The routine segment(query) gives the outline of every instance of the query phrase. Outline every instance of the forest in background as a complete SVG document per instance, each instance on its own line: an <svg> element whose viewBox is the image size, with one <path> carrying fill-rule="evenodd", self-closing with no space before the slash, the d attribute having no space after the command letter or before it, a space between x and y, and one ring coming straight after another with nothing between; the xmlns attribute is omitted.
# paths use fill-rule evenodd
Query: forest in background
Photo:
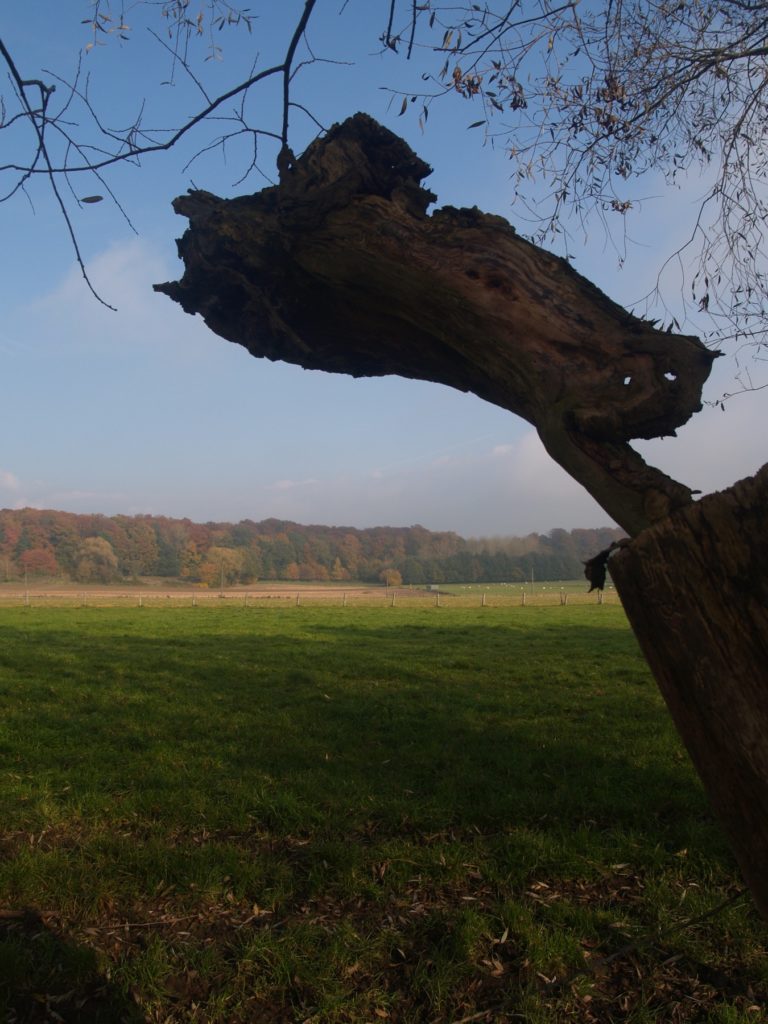
<svg viewBox="0 0 768 1024"><path fill-rule="evenodd" d="M421 526L357 528L316 525L307 526L277 519L203 524L160 516L90 515L27 508L19 510L0 510L0 581L54 577L85 583L105 583L150 577L176 578L209 586L247 584L262 580L344 581L387 582L394 585L458 582L521 582L532 578L543 581L573 579L583 574L583 562L624 535L618 528L552 530L545 534L532 533L524 537L463 538L454 532L433 532Z"/></svg>

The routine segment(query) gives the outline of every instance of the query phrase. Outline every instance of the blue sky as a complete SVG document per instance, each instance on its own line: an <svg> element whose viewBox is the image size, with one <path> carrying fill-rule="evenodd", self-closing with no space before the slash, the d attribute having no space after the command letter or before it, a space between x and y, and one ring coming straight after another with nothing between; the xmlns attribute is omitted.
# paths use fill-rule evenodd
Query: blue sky
<svg viewBox="0 0 768 1024"><path fill-rule="evenodd" d="M358 381L254 359L238 346L225 342L150 287L180 274L174 241L186 224L171 211L171 199L193 184L228 197L266 184L258 175L233 188L242 168L242 152L210 153L185 170L186 161L212 137L204 131L177 150L117 169L110 181L139 233L133 233L110 202L73 209L78 237L96 288L119 310L115 314L93 301L76 267L60 215L40 183L0 207L5 258L1 284L0 360L3 394L0 406L0 507L47 507L81 512L166 514L204 521L270 517L355 526L421 524L476 536L606 524L608 516L547 457L530 426L506 412L445 387L391 378ZM306 68L297 83L297 95L326 126L362 108L398 132L436 169L428 183L441 204L476 205L521 224L512 199L511 163L467 126L481 114L459 99L433 107L425 133L380 87L418 81L420 67L373 53L384 7L367 0L350 0L341 18L338 3L321 3L309 34L315 53L336 62ZM708 407L673 439L641 445L646 458L704 492L724 486L757 469L766 458L759 424L766 424L764 396L741 394L727 404L727 413ZM651 288L660 262L686 235L701 188L692 182L687 190L644 204L627 222L634 243L624 271L598 228L568 245L575 267L626 306ZM127 124L144 94L158 104L148 123L167 125L196 110L200 100L179 75L175 86L155 85L168 76L167 54L147 35L136 9L130 43L97 48L82 61L93 77L92 95L114 124ZM79 19L89 12L87 3L42 0L9 5L18 11L1 32L25 77L39 77L43 67L68 77L89 36ZM214 91L245 73L258 51L260 67L276 62L302 3L263 4L266 15L255 22L254 33L223 33L224 61L199 65ZM275 130L281 113L271 85L251 101L260 124ZM722 359L708 391L710 398L734 389L734 361ZM315 129L297 114L293 148L303 148ZM104 191L97 183L76 182L79 195ZM263 170L272 175L274 157L264 148ZM644 193L663 190L644 181Z"/></svg>

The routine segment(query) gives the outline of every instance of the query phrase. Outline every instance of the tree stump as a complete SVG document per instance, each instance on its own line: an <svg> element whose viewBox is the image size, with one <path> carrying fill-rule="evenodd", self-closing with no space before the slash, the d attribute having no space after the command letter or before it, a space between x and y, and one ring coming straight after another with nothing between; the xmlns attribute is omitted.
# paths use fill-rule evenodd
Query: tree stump
<svg viewBox="0 0 768 1024"><path fill-rule="evenodd" d="M768 919L768 572L768 464L756 474L725 491L708 496L652 526L609 557L611 574L640 644L717 815L729 837L738 862L764 918Z"/></svg>

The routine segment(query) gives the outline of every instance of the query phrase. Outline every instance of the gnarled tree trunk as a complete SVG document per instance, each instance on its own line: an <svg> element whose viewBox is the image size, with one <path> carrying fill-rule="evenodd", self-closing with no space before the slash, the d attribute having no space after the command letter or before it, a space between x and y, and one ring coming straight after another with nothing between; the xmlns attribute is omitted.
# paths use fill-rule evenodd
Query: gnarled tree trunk
<svg viewBox="0 0 768 1024"><path fill-rule="evenodd" d="M434 196L419 185L430 169L402 141L364 115L356 115L313 145L284 175L279 186L229 201L197 191L175 200L175 209L191 220L178 248L186 266L182 281L156 286L227 339L244 345L252 354L356 376L395 374L443 383L476 394L534 423L547 450L636 539L612 557L612 570L631 621L763 913L768 919L768 729L768 623L763 579L768 553L760 528L766 496L765 476L694 505L690 489L645 464L628 441L671 434L700 408L701 389L716 355L693 337L668 334L626 312L559 259L520 238L505 220L473 209L426 211Z"/></svg>
<svg viewBox="0 0 768 1024"><path fill-rule="evenodd" d="M768 572L768 464L755 475L720 493L709 495L651 526L610 558L611 573L637 637L717 815L727 833L741 869L764 916L768 918Z"/></svg>

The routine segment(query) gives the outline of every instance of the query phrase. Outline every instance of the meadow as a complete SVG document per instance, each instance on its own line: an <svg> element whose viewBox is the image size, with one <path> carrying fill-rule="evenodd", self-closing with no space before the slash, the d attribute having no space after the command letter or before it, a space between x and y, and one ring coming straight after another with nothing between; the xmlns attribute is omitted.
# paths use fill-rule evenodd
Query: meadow
<svg viewBox="0 0 768 1024"><path fill-rule="evenodd" d="M766 1020L768 931L755 913L619 606L482 607L399 604L395 607L247 606L224 602L218 607L5 607L0 612L0 1016L3 1021L373 1024L464 1024L479 1022L704 1022L736 1024Z"/></svg>

